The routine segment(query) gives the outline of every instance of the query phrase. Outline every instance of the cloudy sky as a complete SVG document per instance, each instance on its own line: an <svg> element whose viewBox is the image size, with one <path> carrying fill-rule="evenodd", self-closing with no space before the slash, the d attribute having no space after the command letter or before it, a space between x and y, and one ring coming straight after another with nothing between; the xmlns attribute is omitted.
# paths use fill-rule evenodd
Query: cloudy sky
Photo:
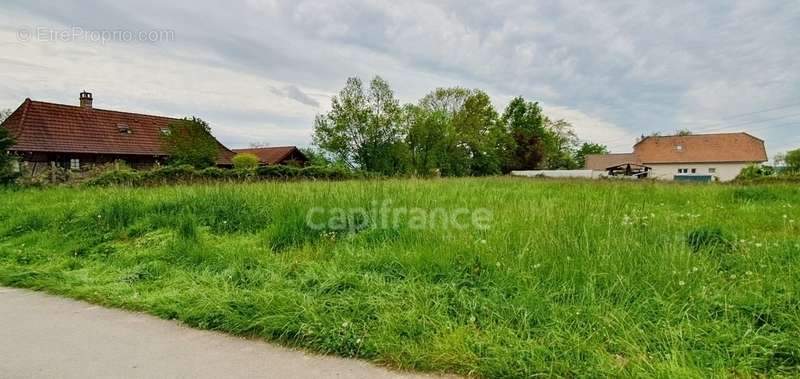
<svg viewBox="0 0 800 379"><path fill-rule="evenodd" d="M74 104L83 88L94 93L96 107L173 116L197 115L211 122L215 133L229 147L242 147L252 143L309 145L313 116L328 109L331 98L351 75L366 79L379 74L390 82L401 102L414 102L435 87L460 86L487 90L499 111L517 94L541 103L550 117L571 121L583 139L608 144L615 151L628 151L637 135L686 128L699 132L748 131L766 140L770 155L800 146L800 1L722 0L676 2L650 1L415 1L253 0L238 2L185 1L180 4L158 1L69 1L3 0L0 11L0 108L16 108L24 98Z"/></svg>

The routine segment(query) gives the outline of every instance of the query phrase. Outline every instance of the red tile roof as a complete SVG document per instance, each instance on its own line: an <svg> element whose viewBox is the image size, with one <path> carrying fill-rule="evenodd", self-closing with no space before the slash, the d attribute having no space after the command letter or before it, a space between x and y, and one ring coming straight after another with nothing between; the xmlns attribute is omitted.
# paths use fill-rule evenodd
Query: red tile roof
<svg viewBox="0 0 800 379"><path fill-rule="evenodd" d="M241 149L232 149L236 153L249 153L257 156L262 163L270 165L279 164L293 155L301 157L307 160L302 152L295 146L281 146L279 147L251 148Z"/></svg>
<svg viewBox="0 0 800 379"><path fill-rule="evenodd" d="M17 144L11 150L18 151L108 154L115 155L135 155L164 156L169 155L163 150L160 131L179 119L173 118L66 105L43 102L26 99L23 103L3 124L15 139ZM218 164L230 164L234 153L218 142L220 149ZM127 128L129 133L120 132L122 128Z"/></svg>
<svg viewBox="0 0 800 379"><path fill-rule="evenodd" d="M709 162L713 163L730 162L764 162L768 160L767 153L765 148L764 141L746 133L723 133L721 134L700 134L684 136L669 136L647 137L634 146L634 153L643 164L672 163L700 163Z"/></svg>
<svg viewBox="0 0 800 379"><path fill-rule="evenodd" d="M624 163L630 163L646 165L651 164L696 163L760 163L768 160L764 141L746 133L721 133L717 134L699 134L683 136L658 136L648 137L635 144L633 153L598 155L586 155L586 169L601 170Z"/></svg>

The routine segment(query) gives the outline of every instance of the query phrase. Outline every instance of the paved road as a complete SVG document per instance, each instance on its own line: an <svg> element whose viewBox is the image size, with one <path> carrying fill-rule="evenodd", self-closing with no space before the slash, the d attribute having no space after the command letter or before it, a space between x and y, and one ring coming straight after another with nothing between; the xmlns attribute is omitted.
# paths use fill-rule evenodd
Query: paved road
<svg viewBox="0 0 800 379"><path fill-rule="evenodd" d="M233 378L237 377L258 378L395 378L431 377L392 372L360 361L339 358L314 356L256 341L242 339L217 333L192 329L176 323L141 314L103 308L82 302L64 299L36 292L0 287L0 378Z"/></svg>

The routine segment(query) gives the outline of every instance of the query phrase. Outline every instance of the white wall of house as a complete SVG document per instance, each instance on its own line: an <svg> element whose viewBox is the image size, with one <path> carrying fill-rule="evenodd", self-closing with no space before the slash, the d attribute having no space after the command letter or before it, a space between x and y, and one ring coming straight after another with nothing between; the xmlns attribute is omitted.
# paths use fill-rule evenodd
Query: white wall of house
<svg viewBox="0 0 800 379"><path fill-rule="evenodd" d="M689 175L693 173L692 170L695 170L697 175L711 175L715 177L720 181L730 181L736 178L743 168L751 163L690 163L668 164L657 164L643 163L647 166L653 168L648 177L664 180L673 180L675 175L682 175L679 172L680 169L687 169Z"/></svg>

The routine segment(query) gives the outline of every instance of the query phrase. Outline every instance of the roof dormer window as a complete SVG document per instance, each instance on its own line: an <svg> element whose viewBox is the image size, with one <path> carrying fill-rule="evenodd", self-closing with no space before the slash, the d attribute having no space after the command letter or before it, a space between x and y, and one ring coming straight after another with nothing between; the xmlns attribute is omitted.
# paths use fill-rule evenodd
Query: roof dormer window
<svg viewBox="0 0 800 379"><path fill-rule="evenodd" d="M683 151L683 145L679 145L681 144L675 146L676 150L680 152L681 151Z"/></svg>
<svg viewBox="0 0 800 379"><path fill-rule="evenodd" d="M161 128L160 131L162 135L167 136L171 135L171 130L168 128Z"/></svg>
<svg viewBox="0 0 800 379"><path fill-rule="evenodd" d="M120 134L130 134L131 132L130 127L126 124L122 123L118 123L120 124L117 124L117 128Z"/></svg>

